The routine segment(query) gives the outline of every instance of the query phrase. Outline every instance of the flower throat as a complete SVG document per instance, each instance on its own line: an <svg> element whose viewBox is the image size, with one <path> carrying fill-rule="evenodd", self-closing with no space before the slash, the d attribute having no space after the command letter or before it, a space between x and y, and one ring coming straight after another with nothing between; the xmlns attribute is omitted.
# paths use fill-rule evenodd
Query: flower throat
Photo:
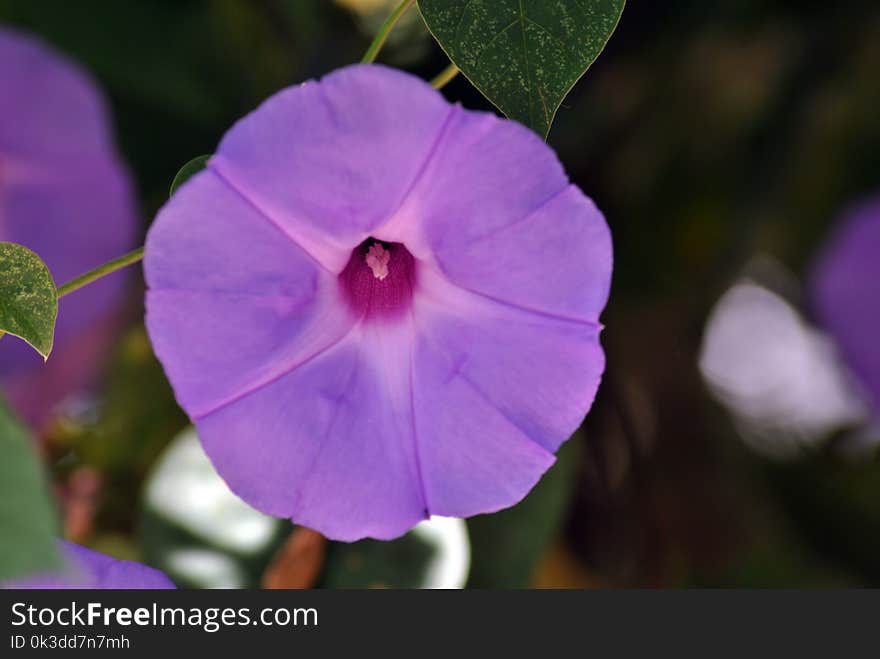
<svg viewBox="0 0 880 659"><path fill-rule="evenodd" d="M365 319L386 318L399 315L409 309L411 302L415 280L416 266L415 260L403 244L385 242L370 238L353 250L348 263L338 278L346 300L353 311Z"/></svg>

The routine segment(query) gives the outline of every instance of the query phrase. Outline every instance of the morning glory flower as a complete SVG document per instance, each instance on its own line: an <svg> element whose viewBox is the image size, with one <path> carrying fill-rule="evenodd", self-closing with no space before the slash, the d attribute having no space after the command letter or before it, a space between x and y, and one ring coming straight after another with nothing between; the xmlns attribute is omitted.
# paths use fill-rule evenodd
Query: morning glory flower
<svg viewBox="0 0 880 659"><path fill-rule="evenodd" d="M0 240L24 244L44 259L58 285L129 250L134 242L136 222L128 178L113 149L103 102L92 80L79 68L37 40L0 26ZM124 280L119 275L102 280L61 300L54 353L48 364L22 341L6 337L0 343L0 388L30 422L41 422L52 405L88 380L100 365L100 357L106 346L110 316Z"/></svg>
<svg viewBox="0 0 880 659"><path fill-rule="evenodd" d="M315 529L337 540L397 537L430 515L460 517L495 511L520 501L554 461L554 452L578 427L593 401L604 367L599 318L609 292L612 253L609 229L593 202L569 182L553 151L523 125L450 104L426 83L405 73L378 66L352 66L276 94L228 131L206 169L184 184L160 212L148 235L145 259L148 331L180 403L195 423L206 453L234 492L256 509Z"/></svg>
<svg viewBox="0 0 880 659"><path fill-rule="evenodd" d="M813 270L811 290L814 308L819 321L835 339L848 365L863 386L875 409L880 411L880 259L880 196L860 203L844 213L822 251Z"/></svg>
<svg viewBox="0 0 880 659"><path fill-rule="evenodd" d="M174 589L174 585L162 572L139 563L117 559L84 547L65 541L58 541L65 567L59 572L31 577L6 585L7 588L24 589Z"/></svg>

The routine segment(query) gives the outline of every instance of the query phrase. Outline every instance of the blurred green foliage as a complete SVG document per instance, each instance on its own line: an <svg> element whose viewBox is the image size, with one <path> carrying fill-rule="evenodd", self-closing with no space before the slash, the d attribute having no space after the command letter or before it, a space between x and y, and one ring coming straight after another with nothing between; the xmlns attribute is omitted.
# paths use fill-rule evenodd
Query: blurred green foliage
<svg viewBox="0 0 880 659"><path fill-rule="evenodd" d="M25 428L12 414L5 402L0 398L0 450L4 458L0 461L0 526L15 535L15 542L4 542L0 548L0 583L26 575L48 571L60 564L54 539L57 532L57 517L51 506L47 480L32 439Z"/></svg>

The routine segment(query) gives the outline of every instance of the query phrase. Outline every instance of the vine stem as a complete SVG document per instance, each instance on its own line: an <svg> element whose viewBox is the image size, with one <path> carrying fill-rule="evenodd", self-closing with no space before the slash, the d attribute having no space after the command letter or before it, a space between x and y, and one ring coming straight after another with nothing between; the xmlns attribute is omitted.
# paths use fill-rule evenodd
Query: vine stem
<svg viewBox="0 0 880 659"><path fill-rule="evenodd" d="M451 64L429 82L436 89L440 89L457 76L460 70L454 63L449 63Z"/></svg>
<svg viewBox="0 0 880 659"><path fill-rule="evenodd" d="M107 262L100 266L73 279L57 289L58 298L62 297L127 266L138 262L143 259L145 248L141 247L129 253Z"/></svg>
<svg viewBox="0 0 880 659"><path fill-rule="evenodd" d="M393 28L406 11L414 4L415 0L402 0L384 22L360 62L366 64L374 62L378 54L388 37Z"/></svg>

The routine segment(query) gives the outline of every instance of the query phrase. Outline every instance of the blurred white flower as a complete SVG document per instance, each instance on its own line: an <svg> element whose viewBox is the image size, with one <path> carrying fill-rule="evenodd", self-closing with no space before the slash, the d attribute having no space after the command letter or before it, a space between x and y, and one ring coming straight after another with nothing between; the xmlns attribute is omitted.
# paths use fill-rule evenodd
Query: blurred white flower
<svg viewBox="0 0 880 659"><path fill-rule="evenodd" d="M821 332L809 325L795 308L779 295L747 278L729 289L713 308L705 330L699 362L700 369L716 398L731 411L744 439L761 452L776 456L791 455L804 446L821 441L837 430L864 422L868 414L867 406L839 359L833 342Z"/></svg>
<svg viewBox="0 0 880 659"><path fill-rule="evenodd" d="M223 589L237 589L246 587L246 577L233 559L219 552L203 549L178 549L168 553L165 560L165 568L172 575L178 578L182 578L202 588Z"/></svg>
<svg viewBox="0 0 880 659"><path fill-rule="evenodd" d="M262 550L271 542L279 527L280 521L256 511L236 496L219 476L200 445L195 429L189 428L175 439L158 462L148 483L146 494L147 507L164 519L217 547L244 554L250 554Z"/></svg>
<svg viewBox="0 0 880 659"><path fill-rule="evenodd" d="M425 571L422 588L441 589L459 589L465 586L470 570L470 546L466 523L462 519L434 516L415 526L411 532L433 547L435 551Z"/></svg>

